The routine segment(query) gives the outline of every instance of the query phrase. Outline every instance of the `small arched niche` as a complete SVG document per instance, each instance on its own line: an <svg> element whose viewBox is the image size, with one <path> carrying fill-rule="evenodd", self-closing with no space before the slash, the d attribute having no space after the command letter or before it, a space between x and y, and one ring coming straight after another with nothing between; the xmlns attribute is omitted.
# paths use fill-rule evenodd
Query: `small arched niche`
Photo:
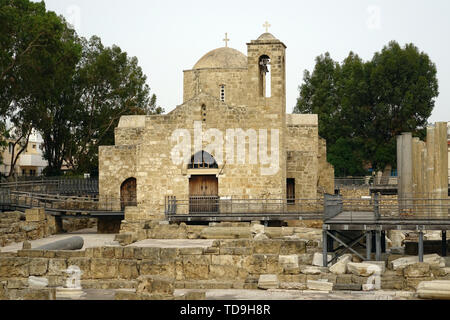
<svg viewBox="0 0 450 320"><path fill-rule="evenodd" d="M125 207L132 206L137 206L137 182L136 178L127 178L121 185L120 189L121 209L124 211Z"/></svg>

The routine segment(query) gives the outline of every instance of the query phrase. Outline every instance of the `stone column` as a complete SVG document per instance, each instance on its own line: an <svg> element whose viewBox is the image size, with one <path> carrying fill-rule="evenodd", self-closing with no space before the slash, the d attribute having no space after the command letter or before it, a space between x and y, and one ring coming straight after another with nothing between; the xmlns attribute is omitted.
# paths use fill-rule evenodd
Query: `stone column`
<svg viewBox="0 0 450 320"><path fill-rule="evenodd" d="M397 157L398 179L398 192L399 208L400 212L407 213L412 210L412 201L407 201L404 199L411 199L413 191L413 187L412 158L412 133L401 133L403 135L397 136Z"/></svg>
<svg viewBox="0 0 450 320"><path fill-rule="evenodd" d="M448 156L447 133L447 122L437 122L435 129L435 144L434 175L434 191L436 200L436 205L440 206L436 212L436 217L444 218L448 217L448 209L446 208L448 201L443 199L448 199Z"/></svg>
<svg viewBox="0 0 450 320"><path fill-rule="evenodd" d="M414 208L414 214L417 216L423 216L424 214L423 202L424 194L424 175L423 171L424 163L423 165L424 158L423 158L425 146L425 143L418 138L413 138L412 143L412 168L413 188Z"/></svg>

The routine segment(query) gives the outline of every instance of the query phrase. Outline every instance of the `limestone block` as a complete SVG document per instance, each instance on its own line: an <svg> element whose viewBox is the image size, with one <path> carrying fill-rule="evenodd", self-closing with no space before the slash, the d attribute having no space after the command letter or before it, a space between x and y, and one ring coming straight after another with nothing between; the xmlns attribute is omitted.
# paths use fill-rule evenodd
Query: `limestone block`
<svg viewBox="0 0 450 320"><path fill-rule="evenodd" d="M154 247L145 247L141 249L142 257L143 259L155 261L155 262L159 262L160 256L160 248ZM136 258L134 253L133 257L129 258L127 256L127 259L132 259Z"/></svg>
<svg viewBox="0 0 450 320"><path fill-rule="evenodd" d="M279 258L279 264L284 268L298 268L299 264L298 263L298 255L280 255Z"/></svg>
<svg viewBox="0 0 450 320"><path fill-rule="evenodd" d="M302 240L287 240L281 242L280 254L286 255L297 254L306 253L306 241Z"/></svg>
<svg viewBox="0 0 450 320"><path fill-rule="evenodd" d="M264 225L258 224L253 224L250 229L251 232L256 235L257 234L264 234L265 230L265 229Z"/></svg>
<svg viewBox="0 0 450 320"><path fill-rule="evenodd" d="M264 233L259 233L255 235L253 239L256 241L262 241L267 240L270 238Z"/></svg>
<svg viewBox="0 0 450 320"><path fill-rule="evenodd" d="M435 280L433 277L429 276L427 277L408 278L405 278L405 286L407 290L417 290L418 285L422 282L427 281L431 281Z"/></svg>
<svg viewBox="0 0 450 320"><path fill-rule="evenodd" d="M133 235L130 233L123 233L116 235L114 240L118 242L121 246L125 246L129 245L133 243Z"/></svg>
<svg viewBox="0 0 450 320"><path fill-rule="evenodd" d="M136 301L141 300L141 297L134 291L136 290L132 290L126 289L128 290L124 290L116 291L114 300L127 301Z"/></svg>
<svg viewBox="0 0 450 320"><path fill-rule="evenodd" d="M446 300L450 300L450 281L446 280L436 280L434 281L428 281L420 282L417 288L417 293L419 298L426 299Z"/></svg>
<svg viewBox="0 0 450 320"><path fill-rule="evenodd" d="M321 230L309 228L305 228L298 227L294 228L294 234L298 236L300 239L309 240L321 240L322 238L322 234Z"/></svg>
<svg viewBox="0 0 450 320"><path fill-rule="evenodd" d="M162 294L169 295L173 295L174 291L174 280L169 278L157 276L140 276L138 279L138 284L136 292L139 293Z"/></svg>
<svg viewBox="0 0 450 320"><path fill-rule="evenodd" d="M307 287L309 290L328 291L328 292L333 290L333 283L327 281L313 280L307 280L307 284L306 282Z"/></svg>
<svg viewBox="0 0 450 320"><path fill-rule="evenodd" d="M280 252L281 245L281 241L275 240L268 240L264 241L258 241L254 243L254 253L257 254L279 254Z"/></svg>
<svg viewBox="0 0 450 320"><path fill-rule="evenodd" d="M381 270L381 274L384 274L386 270L386 262L384 261L364 261L364 263L366 263L375 265L379 266Z"/></svg>
<svg viewBox="0 0 450 320"><path fill-rule="evenodd" d="M48 275L63 275L65 270L67 269L67 266L66 259L60 259L54 258L56 259L51 259L49 260L48 269Z"/></svg>
<svg viewBox="0 0 450 320"><path fill-rule="evenodd" d="M26 221L29 222L37 222L44 221L45 219L45 210L42 208L35 208L31 209L26 209L25 211Z"/></svg>
<svg viewBox="0 0 450 320"><path fill-rule="evenodd" d="M134 259L135 257L135 249L138 249L134 247L124 247L123 250L123 258L126 259Z"/></svg>
<svg viewBox="0 0 450 320"><path fill-rule="evenodd" d="M91 258L90 270L90 274L93 279L112 279L117 277L118 269L118 261L113 259L93 258L92 260Z"/></svg>
<svg viewBox="0 0 450 320"><path fill-rule="evenodd" d="M203 253L203 248L199 247L188 247L184 248L180 248L179 251L180 255L202 255Z"/></svg>
<svg viewBox="0 0 450 320"><path fill-rule="evenodd" d="M357 276L368 277L376 273L381 274L381 268L378 266L373 264L367 263L358 263L350 262L347 264L347 268L348 272L352 273L352 274Z"/></svg>
<svg viewBox="0 0 450 320"><path fill-rule="evenodd" d="M72 258L67 259L67 267L69 268L72 266L78 267L81 271L81 279L85 279L90 278L91 274L90 275L91 263L91 259L83 257L76 257Z"/></svg>
<svg viewBox="0 0 450 320"><path fill-rule="evenodd" d="M237 275L237 267L233 265L210 265L209 270L209 279L216 280L232 280L236 279Z"/></svg>
<svg viewBox="0 0 450 320"><path fill-rule="evenodd" d="M134 279L138 277L137 261L135 260L119 260L118 265L118 275L120 279Z"/></svg>
<svg viewBox="0 0 450 320"><path fill-rule="evenodd" d="M265 229L265 234L271 239L281 238L282 236L282 232L281 228L272 227L268 227L266 228Z"/></svg>
<svg viewBox="0 0 450 320"><path fill-rule="evenodd" d="M302 274L313 275L318 275L322 273L322 271L321 267L313 266L302 266L300 267L300 271Z"/></svg>
<svg viewBox="0 0 450 320"><path fill-rule="evenodd" d="M142 275L156 275L160 274L161 270L161 268L160 264L154 261L150 260L141 260L138 265L139 267L139 274Z"/></svg>
<svg viewBox="0 0 450 320"><path fill-rule="evenodd" d="M176 261L179 251L177 248L160 248L159 262L162 264L174 263Z"/></svg>
<svg viewBox="0 0 450 320"><path fill-rule="evenodd" d="M28 282L26 278L11 278L7 280L7 289L20 289L25 288L28 286Z"/></svg>
<svg viewBox="0 0 450 320"><path fill-rule="evenodd" d="M306 265L312 265L313 259L314 254L312 253L303 253L298 255L299 259L299 264Z"/></svg>
<svg viewBox="0 0 450 320"><path fill-rule="evenodd" d="M29 276L29 270L28 266L29 262L29 258L4 257L0 257L0 277L10 278L11 277L25 277L25 278Z"/></svg>
<svg viewBox="0 0 450 320"><path fill-rule="evenodd" d="M316 266L323 267L323 254L321 253L315 252L313 258L312 265ZM328 262L330 262L333 258L333 256L329 254L327 258Z"/></svg>
<svg viewBox="0 0 450 320"><path fill-rule="evenodd" d="M47 273L48 267L48 259L44 258L32 258L31 260L30 258L29 269L29 275L38 276L44 275Z"/></svg>
<svg viewBox="0 0 450 320"><path fill-rule="evenodd" d="M48 279L44 277L40 277L30 276L28 279L28 286L31 288L44 288L48 286L49 282L49 280Z"/></svg>
<svg viewBox="0 0 450 320"><path fill-rule="evenodd" d="M336 283L343 284L352 284L353 282L353 275L349 274L338 274L336 278Z"/></svg>
<svg viewBox="0 0 450 320"><path fill-rule="evenodd" d="M203 229L200 235L202 239L252 239L252 233L249 227L232 227L228 228L218 227L212 227Z"/></svg>
<svg viewBox="0 0 450 320"><path fill-rule="evenodd" d="M7 298L6 293L7 291L6 286L6 282L0 282L0 301L2 300L6 300Z"/></svg>
<svg viewBox="0 0 450 320"><path fill-rule="evenodd" d="M267 290L268 289L278 289L279 287L279 283L278 276L273 274L267 274L263 275L260 275L258 282L258 288L261 289Z"/></svg>
<svg viewBox="0 0 450 320"><path fill-rule="evenodd" d="M427 263L416 263L406 266L403 270L404 276L407 278L411 278L426 277L430 276L430 265Z"/></svg>
<svg viewBox="0 0 450 320"><path fill-rule="evenodd" d="M115 248L113 247L103 247L102 250L102 258L113 259L115 256Z"/></svg>
<svg viewBox="0 0 450 320"><path fill-rule="evenodd" d="M211 260L204 256L200 255L196 255L194 256L183 256L183 270L184 276L186 280L204 280L208 279L209 275L209 265L211 264Z"/></svg>
<svg viewBox="0 0 450 320"><path fill-rule="evenodd" d="M347 254L343 256L342 256L336 263L329 268L330 272L331 272L334 274L345 274L347 270L347 265L350 261L351 263L352 256L351 254Z"/></svg>
<svg viewBox="0 0 450 320"><path fill-rule="evenodd" d="M280 266L279 262L278 255L274 254L267 254L269 255L265 255L266 263L266 272L272 274L279 274L283 272L283 268Z"/></svg>
<svg viewBox="0 0 450 320"><path fill-rule="evenodd" d="M306 284L305 283L293 282L280 282L280 289L289 290L306 290L307 288Z"/></svg>
<svg viewBox="0 0 450 320"><path fill-rule="evenodd" d="M419 258L416 256L411 256L409 257L405 257L397 259L392 261L392 266L393 270L396 270L404 268L409 265L414 264L419 262ZM441 258L439 255L435 254L431 254L427 255L424 255L424 262L427 263L431 266L445 267L445 259Z"/></svg>

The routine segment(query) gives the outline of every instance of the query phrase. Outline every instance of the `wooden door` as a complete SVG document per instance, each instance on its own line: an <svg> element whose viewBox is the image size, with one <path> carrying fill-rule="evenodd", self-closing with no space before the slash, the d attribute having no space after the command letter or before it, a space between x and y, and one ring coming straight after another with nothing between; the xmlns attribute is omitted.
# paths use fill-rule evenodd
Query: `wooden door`
<svg viewBox="0 0 450 320"><path fill-rule="evenodd" d="M136 179L134 178L130 178L125 181L121 186L121 192L120 190L121 198L121 208L123 211L125 207L130 206L136 206L137 204L137 186Z"/></svg>
<svg viewBox="0 0 450 320"><path fill-rule="evenodd" d="M218 180L216 176L210 175L212 176L192 176L189 183L190 201L190 213L214 213L218 211Z"/></svg>

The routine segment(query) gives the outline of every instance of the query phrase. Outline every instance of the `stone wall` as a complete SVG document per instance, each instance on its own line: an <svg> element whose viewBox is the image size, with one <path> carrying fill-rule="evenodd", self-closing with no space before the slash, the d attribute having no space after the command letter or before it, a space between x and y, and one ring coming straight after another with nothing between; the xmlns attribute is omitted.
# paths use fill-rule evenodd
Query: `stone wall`
<svg viewBox="0 0 450 320"><path fill-rule="evenodd" d="M97 223L96 219L89 218L71 219L62 219L45 213L44 208L36 208L34 209L27 209L24 213L16 211L17 212L0 212L0 247L3 247L13 243L19 243L28 240L35 240L47 237L51 235L63 232L72 232L82 229L95 227Z"/></svg>
<svg viewBox="0 0 450 320"><path fill-rule="evenodd" d="M331 164L327 162L327 151L326 142L323 138L319 138L318 164L319 168L318 171L319 175L319 179L318 184L319 188L318 192L332 194L334 194L335 190L334 175L335 175L334 168Z"/></svg>
<svg viewBox="0 0 450 320"><path fill-rule="evenodd" d="M25 213L19 212L4 212L0 213L0 248L12 243L22 242L26 240L34 240L43 238L56 233L58 229L56 221L54 217L49 215L46 215L44 209L27 209Z"/></svg>
<svg viewBox="0 0 450 320"><path fill-rule="evenodd" d="M64 285L67 276L64 271L70 266L78 266L82 271L81 284L84 289L137 289L138 277L153 275L173 279L175 289L256 289L261 275L275 275L280 281L279 287L286 289L306 289L309 280L325 280L334 285L362 285L367 283L370 275L366 264L356 263L352 267L336 268L318 267L316 261L321 259L320 253L308 252L308 242L303 240L267 240L263 241L241 240L215 240L211 247L203 248L193 247L173 248L109 247L89 248L84 251L60 251L22 250L16 253L0 253L0 299L14 299L20 290L29 290L28 281L29 276L48 279L48 291ZM384 265L381 277L381 289L414 291L419 283L426 280L450 280L450 268L446 268L438 255L425 256L426 264L417 264L414 257L392 255ZM358 261L357 257L351 255L347 262Z"/></svg>
<svg viewBox="0 0 450 320"><path fill-rule="evenodd" d="M195 97L199 92L204 92L220 100L220 86L225 84L225 103L230 101L237 105L244 105L247 101L245 86L245 82L248 70L245 68L241 69L235 68L237 69L214 69L192 70L188 70L184 71L184 80L183 103Z"/></svg>

